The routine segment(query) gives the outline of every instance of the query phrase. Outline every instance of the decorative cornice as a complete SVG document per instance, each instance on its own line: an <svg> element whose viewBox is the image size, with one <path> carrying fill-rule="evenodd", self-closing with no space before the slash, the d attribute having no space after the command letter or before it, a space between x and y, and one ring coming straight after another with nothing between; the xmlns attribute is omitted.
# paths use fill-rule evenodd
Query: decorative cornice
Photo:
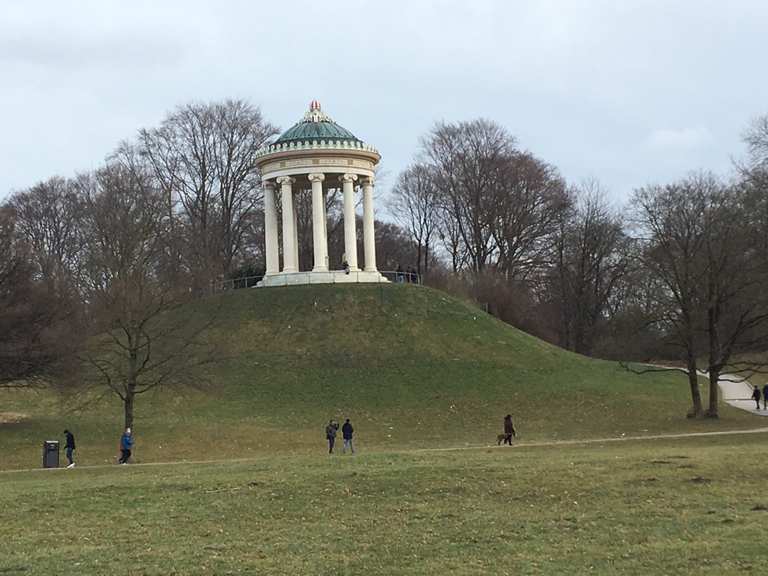
<svg viewBox="0 0 768 576"><path fill-rule="evenodd" d="M347 150L354 151L362 151L379 155L378 149L362 142L348 141L330 141L322 140L319 142L315 141L293 142L274 144L263 147L256 154L256 158L260 158L275 153L291 151L316 150L326 150L343 151Z"/></svg>

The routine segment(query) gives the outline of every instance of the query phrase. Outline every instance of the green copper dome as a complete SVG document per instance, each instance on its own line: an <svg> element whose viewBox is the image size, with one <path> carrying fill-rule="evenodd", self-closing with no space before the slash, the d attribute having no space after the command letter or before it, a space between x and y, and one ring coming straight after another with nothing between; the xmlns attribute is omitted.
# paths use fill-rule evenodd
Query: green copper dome
<svg viewBox="0 0 768 576"><path fill-rule="evenodd" d="M322 111L319 103L315 100L310 104L310 108L302 120L282 134L272 145L285 144L296 142L337 142L345 141L363 144L362 141L347 130L336 123Z"/></svg>

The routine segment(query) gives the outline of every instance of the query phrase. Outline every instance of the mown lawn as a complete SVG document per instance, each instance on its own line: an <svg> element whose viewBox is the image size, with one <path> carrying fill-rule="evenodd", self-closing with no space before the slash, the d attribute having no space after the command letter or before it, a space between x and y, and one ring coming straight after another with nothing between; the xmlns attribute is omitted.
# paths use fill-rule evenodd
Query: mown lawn
<svg viewBox="0 0 768 576"><path fill-rule="evenodd" d="M236 291L189 305L181 313L218 316L208 337L222 352L222 360L209 368L202 388L185 387L159 390L136 400L136 459L143 462L285 454L308 455L323 445L323 428L330 417L353 419L362 444L373 450L488 444L500 430L503 416L511 411L524 440L546 440L748 428L762 425L758 417L724 406L720 422L685 419L689 403L687 380L680 374L631 375L615 363L592 360L548 345L438 291L406 285L385 286L311 286ZM76 390L19 392L0 390L0 469L39 467L42 440L61 437L64 427L74 431L78 441L78 459L83 465L115 462L123 409L114 397L99 398L100 390Z"/></svg>
<svg viewBox="0 0 768 576"><path fill-rule="evenodd" d="M235 463L131 466L49 471L0 473L0 574L202 575L207 574L510 574L634 574L641 575L762 573L765 563L763 531L768 522L768 492L764 491L768 434L674 440L654 440L572 446L496 448L437 452L362 452L353 457L318 455L264 457Z"/></svg>

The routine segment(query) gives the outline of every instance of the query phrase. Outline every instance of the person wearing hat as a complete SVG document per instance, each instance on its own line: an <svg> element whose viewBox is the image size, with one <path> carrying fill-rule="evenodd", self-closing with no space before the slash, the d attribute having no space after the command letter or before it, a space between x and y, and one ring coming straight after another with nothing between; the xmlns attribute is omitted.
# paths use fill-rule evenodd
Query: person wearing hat
<svg viewBox="0 0 768 576"><path fill-rule="evenodd" d="M73 458L73 454L76 448L74 435L66 428L63 432L65 436L65 451L66 457L69 463L67 468L71 468L75 466L75 463Z"/></svg>

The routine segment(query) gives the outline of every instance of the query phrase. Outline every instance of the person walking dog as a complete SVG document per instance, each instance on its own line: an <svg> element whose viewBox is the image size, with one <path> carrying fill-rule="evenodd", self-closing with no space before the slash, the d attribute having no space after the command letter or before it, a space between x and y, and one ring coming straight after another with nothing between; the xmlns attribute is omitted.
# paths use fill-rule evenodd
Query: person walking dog
<svg viewBox="0 0 768 576"><path fill-rule="evenodd" d="M512 445L512 439L514 435L516 438L516 432L512 420L511 414L507 414L504 419L504 444Z"/></svg>

